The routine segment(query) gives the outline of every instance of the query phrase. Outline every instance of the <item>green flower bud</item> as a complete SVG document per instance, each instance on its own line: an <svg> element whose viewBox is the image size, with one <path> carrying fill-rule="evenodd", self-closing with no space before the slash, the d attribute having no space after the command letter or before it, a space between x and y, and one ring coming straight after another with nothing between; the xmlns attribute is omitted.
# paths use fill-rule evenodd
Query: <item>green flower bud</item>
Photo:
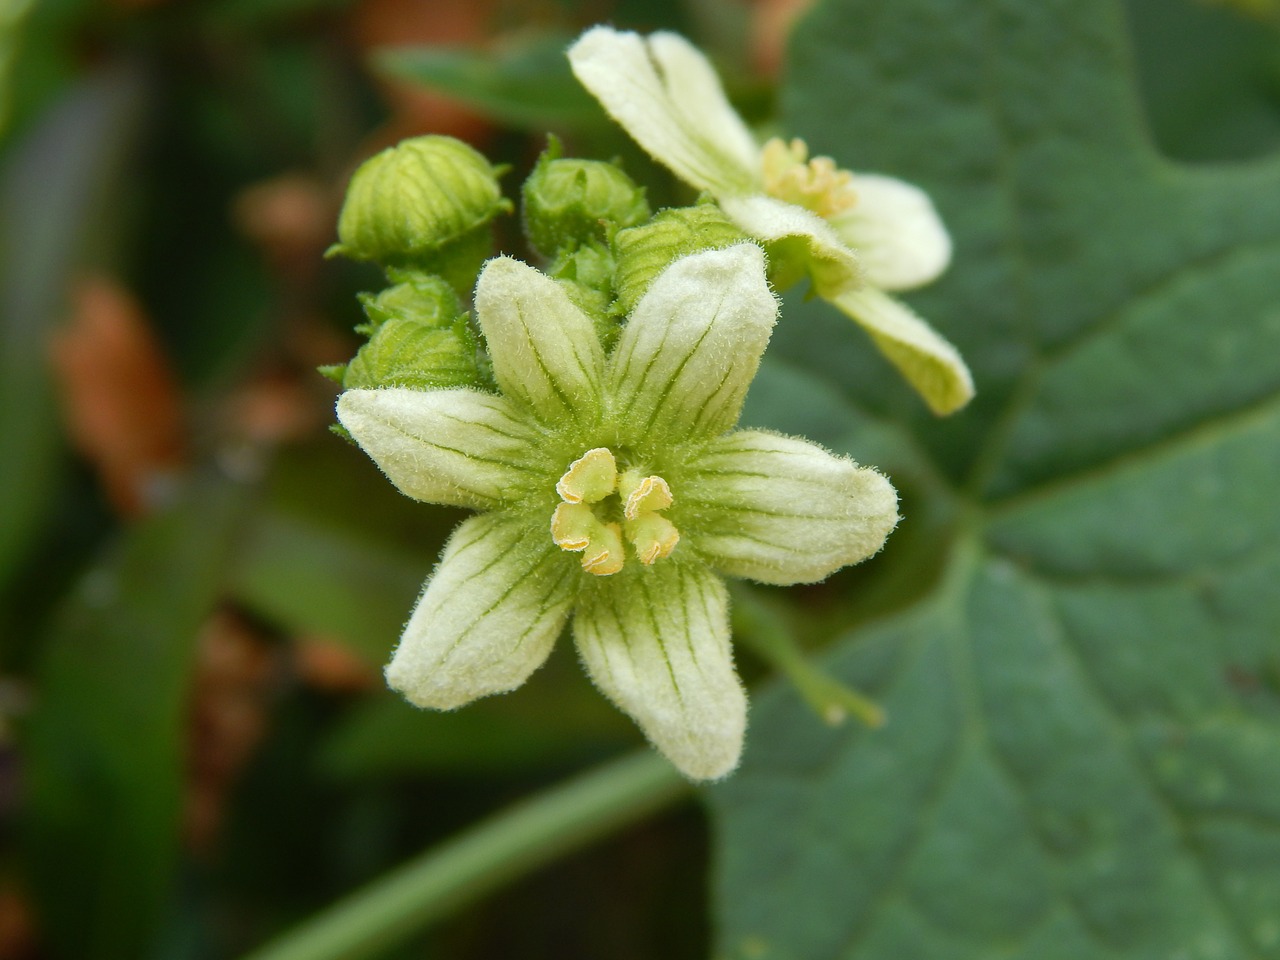
<svg viewBox="0 0 1280 960"><path fill-rule="evenodd" d="M363 294L360 298L369 322L358 329L371 337L343 371L342 384L347 388L369 388L395 386L422 389L478 385L482 379L477 364L476 339L452 289L438 276L404 273L396 277L400 282L376 294Z"/></svg>
<svg viewBox="0 0 1280 960"><path fill-rule="evenodd" d="M621 314L629 314L654 279L674 260L699 251L726 247L749 238L712 203L702 203L691 207L664 209L647 223L617 232L613 242L616 264L615 285L617 293L615 308Z"/></svg>
<svg viewBox="0 0 1280 960"><path fill-rule="evenodd" d="M433 327L403 318L391 318L382 323L346 367L342 386L349 388L372 388L393 386L420 389L434 389L461 386L477 386L481 379L477 364L475 339L464 315L445 327Z"/></svg>
<svg viewBox="0 0 1280 960"><path fill-rule="evenodd" d="M390 319L405 319L429 327L450 327L462 311L458 298L449 284L437 276L402 272L392 278L400 281L376 294L360 294L359 298L369 323L357 329L371 336L377 328Z"/></svg>
<svg viewBox="0 0 1280 960"><path fill-rule="evenodd" d="M453 283L463 276L468 287L488 251L487 225L499 213L511 210L511 203L502 196L496 171L480 153L458 140L442 136L424 136L404 141L368 159L353 175L338 222L339 243L328 251L357 260L373 261L387 267L416 267L444 275ZM461 253L466 261L476 260L470 278L464 277L467 267L453 262ZM483 244L483 250L477 259L474 251Z"/></svg>
<svg viewBox="0 0 1280 960"><path fill-rule="evenodd" d="M523 209L526 235L536 250L549 257L592 241L607 243L613 231L642 223L650 217L650 211L643 188L639 187L614 163L577 159L557 159L559 144L553 141L523 186Z"/></svg>

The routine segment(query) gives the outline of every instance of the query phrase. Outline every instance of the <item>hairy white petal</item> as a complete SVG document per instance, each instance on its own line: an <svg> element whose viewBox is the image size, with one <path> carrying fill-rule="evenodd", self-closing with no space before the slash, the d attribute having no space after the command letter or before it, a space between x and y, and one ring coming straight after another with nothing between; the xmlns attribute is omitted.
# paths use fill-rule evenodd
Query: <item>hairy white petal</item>
<svg viewBox="0 0 1280 960"><path fill-rule="evenodd" d="M607 583L583 596L574 618L574 637L583 662L596 685L638 723L648 738L685 775L695 779L716 779L729 773L738 763L746 725L746 698L732 663L727 594L723 583L703 565L660 562L650 569Z"/></svg>
<svg viewBox="0 0 1280 960"><path fill-rule="evenodd" d="M483 509L497 505L513 490L530 482L530 461L540 442L527 420L507 399L465 388L425 391L397 388L348 390L337 399L337 414L339 421L402 493L421 501Z"/></svg>
<svg viewBox="0 0 1280 960"><path fill-rule="evenodd" d="M852 181L858 200L850 210L832 219L831 225L842 240L857 251L868 283L886 290L906 290L931 282L948 267L952 251L951 240L928 195L916 186L891 177L861 173Z"/></svg>
<svg viewBox="0 0 1280 960"><path fill-rule="evenodd" d="M883 476L848 459L834 455L808 440L745 429L713 441L698 459L695 469L682 480L681 492L699 514L696 550L721 571L766 583L783 585L818 581L847 565L859 562L877 552L898 520L896 491Z"/></svg>
<svg viewBox="0 0 1280 960"><path fill-rule="evenodd" d="M559 283L529 265L506 256L488 261L478 280L475 299L478 322L486 338L496 381L507 396L529 405L540 418L551 421L593 415L598 407L603 356L594 324L570 299Z"/></svg>
<svg viewBox="0 0 1280 960"><path fill-rule="evenodd" d="M958 351L905 305L875 288L865 287L861 289L846 291L830 301L866 330L882 352L912 385L936 414L945 415L954 412L967 404L974 394L973 378Z"/></svg>
<svg viewBox="0 0 1280 960"><path fill-rule="evenodd" d="M514 689L545 661L569 614L578 570L542 529L534 537L528 524L507 515L495 513L469 518L456 529L414 610L386 672L388 684L418 706L440 709L452 709L480 697Z"/></svg>
<svg viewBox="0 0 1280 960"><path fill-rule="evenodd" d="M616 412L635 435L679 440L720 434L734 425L776 320L777 303L765 280L763 252L755 244L743 243L721 250L705 251L677 260L653 281L633 312L609 361L609 379Z"/></svg>
<svg viewBox="0 0 1280 960"><path fill-rule="evenodd" d="M676 34L659 33L647 38L601 26L587 31L567 53L575 75L604 108L650 155L692 186L720 195L751 193L760 190L760 154L753 138L728 101L712 67L697 49Z"/></svg>
<svg viewBox="0 0 1280 960"><path fill-rule="evenodd" d="M773 198L761 195L749 197L723 199L720 204L726 215L745 232L762 242L775 242L791 239L804 243L808 260L807 269L817 294L826 298L858 285L863 277L858 255L836 233L826 221L802 207Z"/></svg>

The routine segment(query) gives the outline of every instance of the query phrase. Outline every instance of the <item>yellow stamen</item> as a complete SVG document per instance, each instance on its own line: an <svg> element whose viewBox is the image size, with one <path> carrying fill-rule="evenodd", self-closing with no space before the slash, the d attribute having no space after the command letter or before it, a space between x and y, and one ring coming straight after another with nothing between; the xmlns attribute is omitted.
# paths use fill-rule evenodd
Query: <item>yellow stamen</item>
<svg viewBox="0 0 1280 960"><path fill-rule="evenodd" d="M637 556L642 564L649 565L670 555L679 541L679 533L675 526L667 518L655 513L651 513L634 520L625 520L624 525L627 537L635 548Z"/></svg>
<svg viewBox="0 0 1280 960"><path fill-rule="evenodd" d="M631 470L620 478L619 493L624 500L624 515L626 519L633 520L643 514L664 510L672 504L673 499L669 486L663 478L658 476L637 477Z"/></svg>
<svg viewBox="0 0 1280 960"><path fill-rule="evenodd" d="M658 512L672 505L674 499L666 480L656 475L646 476L642 470L628 470L619 478L616 459L608 448L591 449L570 465L555 487L562 500L554 509L550 525L552 541L563 550L582 553L581 564L584 571L601 577L620 572L625 562L624 533L642 564L649 565L669 555L680 538L674 525ZM620 502L600 503L615 495ZM612 522L621 512L623 523Z"/></svg>
<svg viewBox="0 0 1280 960"><path fill-rule="evenodd" d="M586 550L594 533L600 524L590 507L586 504L565 502L557 505L551 520L551 531L553 542L566 551Z"/></svg>
<svg viewBox="0 0 1280 960"><path fill-rule="evenodd" d="M614 523L600 525L596 536L594 536L581 561L584 570L598 576L607 576L616 573L622 569L624 561L623 547L619 525Z"/></svg>
<svg viewBox="0 0 1280 960"><path fill-rule="evenodd" d="M764 145L762 152L762 165L765 190L771 196L803 207L826 219L830 219L852 208L857 202L852 173L837 167L831 158L822 156L809 159L807 146L802 139L793 139L789 144L779 138L773 138Z"/></svg>
<svg viewBox="0 0 1280 960"><path fill-rule="evenodd" d="M614 492L617 482L616 461L610 449L601 447L590 450L572 464L556 484L556 491L566 503L595 503Z"/></svg>

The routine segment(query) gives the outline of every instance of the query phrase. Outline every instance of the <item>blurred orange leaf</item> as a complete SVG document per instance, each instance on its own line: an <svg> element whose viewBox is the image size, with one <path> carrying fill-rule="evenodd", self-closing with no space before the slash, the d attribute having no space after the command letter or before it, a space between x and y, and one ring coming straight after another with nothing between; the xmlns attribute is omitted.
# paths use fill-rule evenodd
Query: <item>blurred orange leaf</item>
<svg viewBox="0 0 1280 960"><path fill-rule="evenodd" d="M95 467L112 505L124 516L136 516L163 502L187 456L180 392L166 360L148 325L140 304L117 280L104 275L85 275L73 290L71 320L55 337L50 349L54 376L72 443Z"/></svg>

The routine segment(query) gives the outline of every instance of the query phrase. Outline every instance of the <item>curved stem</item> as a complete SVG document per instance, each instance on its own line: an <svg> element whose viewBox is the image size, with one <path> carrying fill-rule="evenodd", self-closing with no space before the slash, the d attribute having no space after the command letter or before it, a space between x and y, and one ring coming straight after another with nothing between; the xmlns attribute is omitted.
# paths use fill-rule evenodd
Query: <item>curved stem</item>
<svg viewBox="0 0 1280 960"><path fill-rule="evenodd" d="M689 790L689 785L660 755L647 751L606 764L500 812L412 860L329 907L272 942L246 956L243 960L357 960L397 943L451 911L477 899L517 877L674 802Z"/></svg>

